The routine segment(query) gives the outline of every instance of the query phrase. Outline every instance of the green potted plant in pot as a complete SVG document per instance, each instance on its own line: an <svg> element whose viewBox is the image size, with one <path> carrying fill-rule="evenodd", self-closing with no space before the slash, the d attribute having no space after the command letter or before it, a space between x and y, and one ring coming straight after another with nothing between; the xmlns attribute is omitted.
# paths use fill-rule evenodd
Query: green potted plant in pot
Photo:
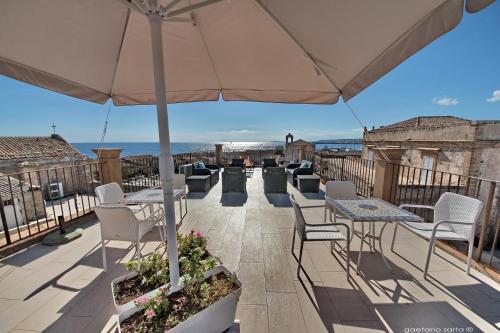
<svg viewBox="0 0 500 333"><path fill-rule="evenodd" d="M134 301L134 307L121 313L118 320L120 332L127 333L165 332L174 333L201 332L209 333L222 332L233 325L235 316L237 303L241 294L241 284L235 276L221 265L207 271L211 265L209 260L203 258L203 253L197 249L191 249L191 257L181 257L183 272L180 285L169 288L161 287L151 295L145 295L138 298Z"/></svg>
<svg viewBox="0 0 500 333"><path fill-rule="evenodd" d="M121 313L129 309L134 308L134 300L139 297L144 295L151 296L161 287L168 286L169 278L168 260L159 253L154 253L138 260L132 260L128 262L127 268L130 272L113 280L111 285L114 303L118 313ZM206 249L207 239L200 233L193 230L187 235L178 235L177 239L180 269L181 276L189 269L190 262L195 259L200 261L200 269L206 272L214 267L219 263L217 259L209 254Z"/></svg>

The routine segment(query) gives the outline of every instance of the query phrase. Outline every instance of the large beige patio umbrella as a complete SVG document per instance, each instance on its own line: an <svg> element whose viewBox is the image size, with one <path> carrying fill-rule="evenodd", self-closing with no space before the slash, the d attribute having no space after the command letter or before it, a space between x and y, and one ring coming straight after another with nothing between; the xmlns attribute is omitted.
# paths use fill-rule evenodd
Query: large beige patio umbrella
<svg viewBox="0 0 500 333"><path fill-rule="evenodd" d="M160 142L160 172L164 191L171 280L175 285L179 280L172 189L173 165L170 149L167 102L216 101L220 95L226 100L296 103L336 103L340 95L345 100L350 99L407 58L458 24L463 14L464 0L148 0L1 0L0 5L0 74L74 97L103 104L111 97L115 105L156 104ZM468 0L466 6L468 12L476 12L495 0Z"/></svg>

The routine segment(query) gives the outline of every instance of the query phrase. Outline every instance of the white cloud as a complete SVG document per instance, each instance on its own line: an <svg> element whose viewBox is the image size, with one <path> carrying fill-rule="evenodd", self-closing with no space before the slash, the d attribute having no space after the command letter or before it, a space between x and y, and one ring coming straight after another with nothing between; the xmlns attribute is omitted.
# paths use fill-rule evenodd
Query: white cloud
<svg viewBox="0 0 500 333"><path fill-rule="evenodd" d="M457 98L447 97L442 97L440 98L436 97L431 101L435 104L442 106L453 106L459 104L459 100Z"/></svg>
<svg viewBox="0 0 500 333"><path fill-rule="evenodd" d="M242 130L232 130L231 133L240 134L246 134L253 133L255 132L250 130L244 129L240 129Z"/></svg>
<svg viewBox="0 0 500 333"><path fill-rule="evenodd" d="M500 90L496 90L494 91L493 92L492 97L487 99L486 101L489 102L496 102L500 101Z"/></svg>

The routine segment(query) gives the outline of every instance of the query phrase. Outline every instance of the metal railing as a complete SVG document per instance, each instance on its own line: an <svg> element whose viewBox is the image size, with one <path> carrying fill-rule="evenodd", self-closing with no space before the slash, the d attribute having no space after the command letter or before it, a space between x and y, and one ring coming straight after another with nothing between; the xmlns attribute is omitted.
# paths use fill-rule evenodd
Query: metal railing
<svg viewBox="0 0 500 333"><path fill-rule="evenodd" d="M280 159L281 155L280 153L273 149L258 149L254 150L246 150L242 151L230 150L224 150L221 157L222 161L221 161L223 165L229 165L233 159L248 159L254 166L258 166L262 165L264 159Z"/></svg>
<svg viewBox="0 0 500 333"><path fill-rule="evenodd" d="M493 259L500 257L498 240L500 224L499 219L499 207L500 203L499 182L475 177L396 164L391 165L393 177L391 181L391 202L397 205L408 203L434 206L442 194L446 192L451 192L479 199L485 204L480 221L480 227L476 229L476 235L474 245L476 249L475 259L497 270L500 269L499 263ZM433 222L433 213L429 210L418 208L409 209L416 214L423 217L428 222ZM468 250L465 242L449 241L447 243L464 253Z"/></svg>
<svg viewBox="0 0 500 333"><path fill-rule="evenodd" d="M373 161L350 156L328 156L316 155L315 160L316 172L323 178L327 180L333 180L344 181L348 180L353 182L356 187L358 195L366 197L371 197L373 193L374 176L375 176Z"/></svg>
<svg viewBox="0 0 500 333"><path fill-rule="evenodd" d="M91 212L96 203L95 188L101 184L102 164L97 162L70 166L37 170L8 174L0 174L0 248L35 235L58 226L58 218L62 216L62 221L68 221Z"/></svg>

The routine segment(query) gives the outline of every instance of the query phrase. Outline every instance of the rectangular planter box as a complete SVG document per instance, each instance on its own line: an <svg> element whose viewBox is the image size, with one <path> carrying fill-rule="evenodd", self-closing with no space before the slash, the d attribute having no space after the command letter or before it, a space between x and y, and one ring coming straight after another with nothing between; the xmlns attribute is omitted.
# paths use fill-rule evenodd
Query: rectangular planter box
<svg viewBox="0 0 500 333"><path fill-rule="evenodd" d="M115 279L111 282L111 289L113 297L113 301L118 314L120 314L128 310L136 308L135 307L134 301L135 299L121 305L117 304L113 290L114 290L114 286L125 280L131 279L139 275L137 272L131 272L119 277ZM143 295L151 296L159 290L159 288L156 288ZM142 295L137 296L139 297L142 296ZM160 286L163 287L165 286Z"/></svg>
<svg viewBox="0 0 500 333"><path fill-rule="evenodd" d="M236 307L242 290L240 281L236 279L236 283L239 287L237 290L181 323L172 329L164 332L173 333L220 333L231 327L234 323L236 311ZM119 315L118 322L119 332L121 332L120 323L135 313L140 310L134 304L133 308L127 309ZM230 272L223 266L219 266L207 272L204 278L207 278L222 273L230 276ZM181 291L184 286L180 285L169 289L169 295Z"/></svg>

